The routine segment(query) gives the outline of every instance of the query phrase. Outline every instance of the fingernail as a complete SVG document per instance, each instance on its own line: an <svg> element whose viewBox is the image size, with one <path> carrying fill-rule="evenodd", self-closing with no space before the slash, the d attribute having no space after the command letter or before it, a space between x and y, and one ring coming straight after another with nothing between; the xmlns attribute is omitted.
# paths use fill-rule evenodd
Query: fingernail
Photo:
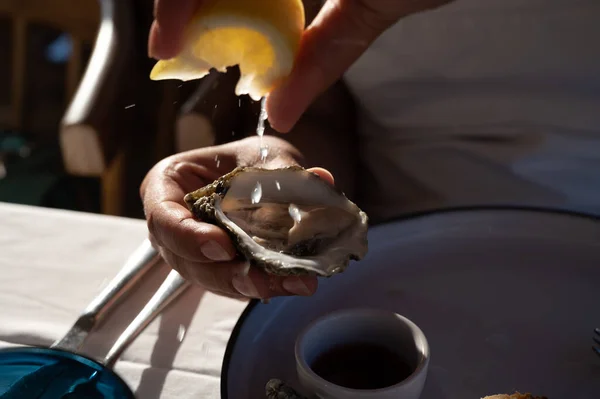
<svg viewBox="0 0 600 399"><path fill-rule="evenodd" d="M310 296L313 294L302 280L298 277L288 277L282 281L282 287L290 293L302 296Z"/></svg>
<svg viewBox="0 0 600 399"><path fill-rule="evenodd" d="M148 41L148 57L152 59L157 59L155 52L155 47L156 37L158 34L158 26L155 20L152 24L150 30Z"/></svg>
<svg viewBox="0 0 600 399"><path fill-rule="evenodd" d="M247 297L254 298L259 298L260 296L256 287L252 281L249 276L239 275L235 275L232 280L232 284L237 291L241 294Z"/></svg>
<svg viewBox="0 0 600 399"><path fill-rule="evenodd" d="M232 259L232 256L226 251L217 243L214 241L208 241L201 246L201 252L209 259L215 261L227 261Z"/></svg>

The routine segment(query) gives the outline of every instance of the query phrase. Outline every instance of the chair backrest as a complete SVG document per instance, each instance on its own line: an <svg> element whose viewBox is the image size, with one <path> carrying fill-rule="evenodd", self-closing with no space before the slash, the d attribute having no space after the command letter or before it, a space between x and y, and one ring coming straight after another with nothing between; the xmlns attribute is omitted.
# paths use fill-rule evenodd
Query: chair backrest
<svg viewBox="0 0 600 399"><path fill-rule="evenodd" d="M76 91L62 120L60 138L65 167L68 173L83 176L100 176L104 172L109 161L116 154L111 149L111 106L119 94L119 89L126 79L127 63L134 45L133 31L134 25L132 5L129 0L100 0L100 28L95 38L94 48L83 77L78 83Z"/></svg>

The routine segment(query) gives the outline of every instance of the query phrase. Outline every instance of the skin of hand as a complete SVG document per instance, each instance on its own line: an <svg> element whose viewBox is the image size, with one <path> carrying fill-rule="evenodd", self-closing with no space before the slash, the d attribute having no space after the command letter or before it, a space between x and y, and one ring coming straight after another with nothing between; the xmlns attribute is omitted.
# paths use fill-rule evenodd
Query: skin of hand
<svg viewBox="0 0 600 399"><path fill-rule="evenodd" d="M289 132L303 113L315 99L343 75L346 70L354 63L381 34L403 17L450 3L453 0L327 0L304 33L298 55L290 76L267 97L267 109L271 126L279 132ZM209 0L155 0L154 18L149 37L149 55L154 58L165 59L171 58L179 52L185 25L197 8ZM305 0L305 8L314 7L314 3L323 3Z"/></svg>
<svg viewBox="0 0 600 399"><path fill-rule="evenodd" d="M185 194L210 183L238 166L250 166L259 164L260 139L256 136L223 145L194 150L170 156L154 166L144 179L140 191L149 230L149 238L166 262L185 278L204 287L212 292L231 297L266 298L289 295L311 296L317 289L317 277L281 277L270 275L256 268L248 268L247 264L236 259L236 251L229 237L221 228L195 219L182 200ZM300 153L286 141L278 138L264 136L264 143L269 146L269 155L263 167L272 168L301 164L302 159ZM333 176L323 168L312 168L314 172L333 185Z"/></svg>

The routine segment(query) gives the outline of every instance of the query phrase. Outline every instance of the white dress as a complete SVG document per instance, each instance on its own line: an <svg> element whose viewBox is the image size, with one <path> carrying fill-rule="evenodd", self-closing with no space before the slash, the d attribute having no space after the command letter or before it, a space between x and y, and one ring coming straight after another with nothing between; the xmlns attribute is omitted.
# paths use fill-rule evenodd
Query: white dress
<svg viewBox="0 0 600 399"><path fill-rule="evenodd" d="M516 205L557 208L600 214L600 0L459 0L442 8L406 18L387 31L347 72L345 79L358 105L361 167L359 194L361 204L374 220L390 219L403 213L446 207L481 205Z"/></svg>

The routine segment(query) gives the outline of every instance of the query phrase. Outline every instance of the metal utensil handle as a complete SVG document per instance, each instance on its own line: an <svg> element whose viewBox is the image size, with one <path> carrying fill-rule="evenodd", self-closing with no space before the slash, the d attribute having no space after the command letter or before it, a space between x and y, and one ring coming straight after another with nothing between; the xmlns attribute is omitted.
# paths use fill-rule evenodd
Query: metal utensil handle
<svg viewBox="0 0 600 399"><path fill-rule="evenodd" d="M90 331L95 328L102 322L104 318L132 287L137 284L148 271L160 260L160 256L156 250L152 246L149 240L145 239L141 245L132 253L118 273L91 303L86 307L70 330L66 333L64 337L54 343L51 347L77 352L82 346Z"/></svg>
<svg viewBox="0 0 600 399"><path fill-rule="evenodd" d="M102 362L106 366L111 368L124 351L137 337L163 310L186 290L191 284L182 277L173 269L165 280L145 306L131 323L119 337Z"/></svg>

